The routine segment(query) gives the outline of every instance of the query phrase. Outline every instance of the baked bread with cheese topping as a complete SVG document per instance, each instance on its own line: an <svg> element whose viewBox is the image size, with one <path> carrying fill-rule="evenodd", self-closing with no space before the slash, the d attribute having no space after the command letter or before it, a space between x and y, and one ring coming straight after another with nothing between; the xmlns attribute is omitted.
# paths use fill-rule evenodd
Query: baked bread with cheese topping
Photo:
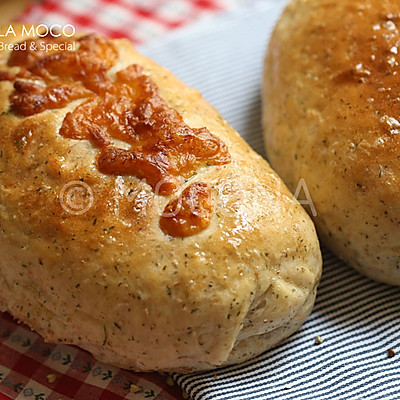
<svg viewBox="0 0 400 400"><path fill-rule="evenodd" d="M340 257L359 271L372 279L400 286L400 65L400 2L388 0L292 0L284 12L272 36L265 63L264 86L264 120L266 144L269 162L293 191L302 177L306 181L317 214L314 219L322 240Z"/></svg>
<svg viewBox="0 0 400 400"><path fill-rule="evenodd" d="M90 351L97 359L125 368L141 371L161 370L186 372L209 369L246 360L275 345L298 329L311 311L321 271L321 257L317 237L311 220L269 165L248 146L198 91L188 88L168 71L136 52L128 40L109 40L92 34L70 38L13 38L14 42L28 44L0 54L0 307L41 334L46 341L73 344ZM58 51L49 45L65 42L74 46L72 50ZM44 42L48 49L39 51Z"/></svg>

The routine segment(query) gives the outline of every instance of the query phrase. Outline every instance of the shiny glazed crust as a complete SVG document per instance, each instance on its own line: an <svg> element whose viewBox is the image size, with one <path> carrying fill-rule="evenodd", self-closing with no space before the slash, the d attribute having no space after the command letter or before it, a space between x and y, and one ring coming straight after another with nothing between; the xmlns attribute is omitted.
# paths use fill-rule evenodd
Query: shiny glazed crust
<svg viewBox="0 0 400 400"><path fill-rule="evenodd" d="M37 331L48 341L74 344L90 351L97 359L122 367L140 371L162 370L188 372L244 361L266 350L294 332L310 313L321 271L321 259L318 241L311 220L266 162L258 156L202 97L198 91L188 88L168 71L136 52L127 40L115 40L119 57L114 72L133 64L140 64L158 86L165 101L179 112L191 128L206 127L227 145L233 161L225 165L201 167L181 188L199 180L211 186L213 209L210 225L199 233L183 238L173 238L162 231L159 224L161 212L174 196L156 196L148 184L133 176L116 176L99 173L95 163L96 150L88 140L65 139L58 132L66 114L79 104L78 100L63 108L44 111L29 117L18 117L10 111L9 97L13 84L7 81L0 82L0 308L7 311ZM64 185L82 180L93 192L93 205L86 213L69 214L60 203ZM4 69L9 54L1 53L0 69Z"/></svg>
<svg viewBox="0 0 400 400"><path fill-rule="evenodd" d="M318 214L314 220L321 238L336 254L362 273L373 279L395 285L400 285L400 117L400 78L399 57L400 2L386 0L340 1L326 0L293 0L286 9L273 34L265 64L264 87L264 120L266 147L271 164L293 191L299 178L305 178Z"/></svg>

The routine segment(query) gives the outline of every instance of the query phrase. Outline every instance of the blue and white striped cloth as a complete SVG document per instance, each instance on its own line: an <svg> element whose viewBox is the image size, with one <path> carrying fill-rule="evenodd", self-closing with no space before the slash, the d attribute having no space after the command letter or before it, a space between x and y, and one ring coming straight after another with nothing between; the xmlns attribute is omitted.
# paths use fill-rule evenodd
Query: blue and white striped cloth
<svg viewBox="0 0 400 400"><path fill-rule="evenodd" d="M209 372L190 375L172 375L177 383L195 400L252 400L400 400L400 289L373 282L358 274L331 255L326 252L323 275L314 311L302 328L279 346L246 363ZM140 50L171 70L188 84L201 90L203 94L241 134L255 150L264 156L261 122L261 104L260 97L262 66L268 36L284 5L280 0L258 0L232 12L216 17L174 33ZM392 359L387 356L390 348L398 352ZM319 335L324 341L315 346L315 339Z"/></svg>

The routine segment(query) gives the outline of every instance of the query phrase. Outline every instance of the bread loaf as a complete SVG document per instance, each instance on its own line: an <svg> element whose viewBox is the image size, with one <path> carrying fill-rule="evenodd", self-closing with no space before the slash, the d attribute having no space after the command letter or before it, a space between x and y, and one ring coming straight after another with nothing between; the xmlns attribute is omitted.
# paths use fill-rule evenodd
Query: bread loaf
<svg viewBox="0 0 400 400"><path fill-rule="evenodd" d="M0 307L39 332L47 341L74 344L90 351L97 359L122 367L139 371L163 370L185 372L208 369L245 360L271 347L294 332L310 313L321 271L319 244L311 220L266 162L252 150L196 90L188 88L168 71L136 52L127 40L108 40L93 34L71 38L6 38L9 43L27 43L27 50L15 48L0 55ZM41 43L62 45L65 41L73 47L68 50L40 50Z"/></svg>
<svg viewBox="0 0 400 400"><path fill-rule="evenodd" d="M317 213L314 220L322 240L340 257L362 273L373 279L395 285L400 285L400 80L399 54L400 2L388 0L359 0L355 1L337 0L292 0L282 16L272 36L265 64L264 87L264 123L268 157L272 165L293 191L301 177L305 180Z"/></svg>

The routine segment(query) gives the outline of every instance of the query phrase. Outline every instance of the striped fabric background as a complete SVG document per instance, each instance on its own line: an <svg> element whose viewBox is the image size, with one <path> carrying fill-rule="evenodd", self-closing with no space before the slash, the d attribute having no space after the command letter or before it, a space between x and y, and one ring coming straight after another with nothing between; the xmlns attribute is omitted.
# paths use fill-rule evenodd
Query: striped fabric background
<svg viewBox="0 0 400 400"><path fill-rule="evenodd" d="M344 265L329 253L325 252L324 271L314 311L301 330L279 346L244 364L215 371L191 375L174 375L174 379L195 400L220 400L224 399L241 400L400 400L400 288L392 287L370 281ZM260 96L262 64L267 38L283 6L280 0L260 0L236 11L176 32L164 39L146 47L141 50L170 69L187 83L201 90L204 95L245 138L255 150L264 155L260 116ZM398 352L392 359L387 356L389 347ZM321 336L323 343L314 345L316 336Z"/></svg>

